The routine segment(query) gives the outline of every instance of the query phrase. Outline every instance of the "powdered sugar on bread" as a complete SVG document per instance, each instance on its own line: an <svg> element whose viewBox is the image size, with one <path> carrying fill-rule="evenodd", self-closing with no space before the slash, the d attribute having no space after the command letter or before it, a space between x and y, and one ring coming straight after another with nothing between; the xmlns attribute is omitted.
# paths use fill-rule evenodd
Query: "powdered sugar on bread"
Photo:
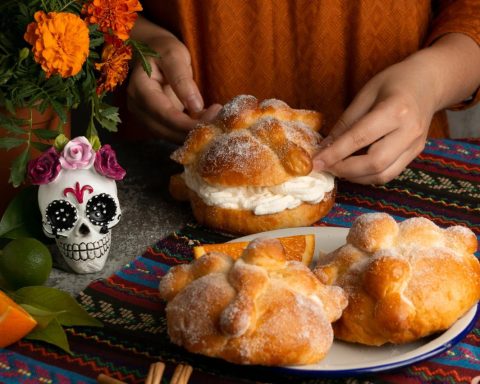
<svg viewBox="0 0 480 384"><path fill-rule="evenodd" d="M374 345L388 343L405 343L448 328L480 299L480 264L474 254L478 243L473 232L465 227L455 226L443 229L426 218L411 218L398 223L386 213L360 215L355 221L347 237L347 244L328 255L327 262L316 267L315 272L322 281L341 286L349 294L349 306L335 326L335 335L340 339Z"/></svg>
<svg viewBox="0 0 480 384"><path fill-rule="evenodd" d="M280 100L271 99L260 102L251 95L240 95L224 105L213 123L199 125L190 132L183 146L174 152L171 158L185 166L184 183L179 183L180 176L175 175L170 188L175 198L190 201L194 215L201 224L228 232L245 234L280 228L310 225L322 218L333 206L335 195L334 177L327 172L313 173L313 158L322 139L318 132L322 123L322 115L315 111L291 108Z"/></svg>
<svg viewBox="0 0 480 384"><path fill-rule="evenodd" d="M208 183L213 185L232 186L269 186L279 184L293 177L306 175L312 171L311 157L319 148L321 137L318 133L322 120L320 113L313 111L292 109L287 104L277 100L265 100L260 103L254 96L240 95L224 105L215 121L208 127L201 125L193 130L182 147L172 154L173 159L184 164L193 164L196 172Z"/></svg>
<svg viewBox="0 0 480 384"><path fill-rule="evenodd" d="M185 267L173 267L161 281L159 294L167 300L167 320L168 332L172 341L192 352L225 359L234 363L271 365L302 364L313 363L324 357L333 342L332 322L339 318L347 303L344 292L339 288L327 286L319 282L308 268L300 263L286 260L283 248L277 239L258 239L249 244L241 258L231 264L226 264L221 254L209 253ZM177 292L172 298L171 292Z"/></svg>

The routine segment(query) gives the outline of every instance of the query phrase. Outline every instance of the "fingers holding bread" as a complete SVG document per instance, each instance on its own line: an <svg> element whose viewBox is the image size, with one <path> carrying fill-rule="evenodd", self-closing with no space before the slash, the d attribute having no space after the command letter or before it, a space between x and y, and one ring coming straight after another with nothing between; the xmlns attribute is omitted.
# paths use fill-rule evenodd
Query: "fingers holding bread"
<svg viewBox="0 0 480 384"><path fill-rule="evenodd" d="M313 272L303 264L286 260L284 247L277 240L259 239L250 243L236 261L221 253L208 252L190 264L173 267L160 282L161 297L167 301L167 326L171 341L190 351L242 364L289 365L314 363L322 359L331 347L334 336L345 341L378 346L387 343L406 343L449 328L480 299L480 264L474 253L477 248L477 238L471 230L457 225L442 229L426 218L410 218L399 223L385 212L359 215L348 233L345 244L322 259ZM173 153L171 158L185 167L183 173L171 177L170 192L178 200L189 201L196 220L201 224L223 232L250 234L281 228L310 226L329 213L335 201L336 183L331 173L314 171L312 158L319 151L322 138L318 132L322 124L322 115L314 111L293 109L282 101L273 99L261 101L252 96L241 95L226 103L212 122L200 124L190 132L184 144Z"/></svg>
<svg viewBox="0 0 480 384"><path fill-rule="evenodd" d="M231 233L246 234L281 228L311 225L327 214L333 204L335 196L334 176L326 172L314 172L312 158L319 149L322 138L318 132L322 123L322 116L319 112L291 108L280 100L271 99L260 101L250 95L240 95L225 104L214 121L209 124L200 124L190 132L184 144L172 154L171 158L184 166L184 173L172 178L170 188L175 196L185 200L186 194L178 194L178 177L182 178L187 189L192 192L187 194L195 217L200 224Z"/></svg>

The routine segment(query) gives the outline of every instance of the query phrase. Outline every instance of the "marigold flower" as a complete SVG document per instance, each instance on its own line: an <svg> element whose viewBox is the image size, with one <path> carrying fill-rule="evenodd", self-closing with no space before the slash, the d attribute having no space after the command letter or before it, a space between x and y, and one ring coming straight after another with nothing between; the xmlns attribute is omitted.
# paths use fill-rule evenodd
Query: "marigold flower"
<svg viewBox="0 0 480 384"><path fill-rule="evenodd" d="M86 16L85 20L91 24L98 24L101 31L105 33L111 33L122 40L127 40L136 20L137 16L136 12L142 10L142 6L138 0L91 0L83 7L82 11Z"/></svg>
<svg viewBox="0 0 480 384"><path fill-rule="evenodd" d="M34 16L35 22L30 23L27 27L24 37L26 41L32 45L32 51L36 62L40 64L47 77L57 73L64 77L74 76L80 71L89 54L89 31L87 26L83 20L75 14L63 12L59 13L55 12L46 13L42 11L37 11Z"/></svg>
<svg viewBox="0 0 480 384"><path fill-rule="evenodd" d="M115 87L123 82L127 76L129 68L128 63L132 57L132 49L130 46L124 45L122 41L117 39L109 43L107 39L102 52L102 61L95 64L95 69L101 72L97 88L97 94L101 94L105 91L112 91Z"/></svg>

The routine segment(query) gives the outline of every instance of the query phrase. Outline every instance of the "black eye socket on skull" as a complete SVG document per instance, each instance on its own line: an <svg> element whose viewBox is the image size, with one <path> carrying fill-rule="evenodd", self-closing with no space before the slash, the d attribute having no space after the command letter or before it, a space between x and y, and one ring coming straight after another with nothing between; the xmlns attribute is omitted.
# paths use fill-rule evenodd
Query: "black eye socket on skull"
<svg viewBox="0 0 480 384"><path fill-rule="evenodd" d="M61 232L69 230L73 228L78 218L76 208L69 202L65 200L54 200L47 206L46 211L46 218L47 222L51 227L53 233Z"/></svg>
<svg viewBox="0 0 480 384"><path fill-rule="evenodd" d="M114 218L116 214L117 210L117 206L115 201L113 197L107 194L102 193L98 195L94 196L87 202L86 209L86 214L91 223L95 225L100 225L104 226L109 224Z"/></svg>

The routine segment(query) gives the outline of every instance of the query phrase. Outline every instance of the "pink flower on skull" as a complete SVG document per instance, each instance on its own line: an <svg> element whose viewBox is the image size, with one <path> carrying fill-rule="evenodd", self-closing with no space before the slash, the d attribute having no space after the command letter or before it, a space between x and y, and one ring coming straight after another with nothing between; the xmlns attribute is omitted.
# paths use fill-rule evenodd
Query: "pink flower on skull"
<svg viewBox="0 0 480 384"><path fill-rule="evenodd" d="M126 171L118 164L115 152L109 144L103 146L98 150L96 154L95 167L98 173L112 179L116 180L120 180L124 178Z"/></svg>
<svg viewBox="0 0 480 384"><path fill-rule="evenodd" d="M60 162L59 155L56 151L52 146L48 151L44 152L41 156L36 159L31 160L28 164L27 171L28 176L31 182L36 185L46 184L51 182L55 180L59 173L61 168Z"/></svg>
<svg viewBox="0 0 480 384"><path fill-rule="evenodd" d="M94 168L97 173L105 177L116 180L122 180L125 176L126 172L118 163L115 152L108 144L103 146L96 152L87 138L81 136L73 139L66 144L60 155L53 146L38 158L33 160L28 163L27 172L29 178L32 183L37 185L46 184L56 180L62 168L67 170L86 169L90 169L94 163Z"/></svg>
<svg viewBox="0 0 480 384"><path fill-rule="evenodd" d="M95 152L87 138L83 136L80 136L73 139L66 144L62 152L62 156L60 157L60 161L62 168L67 169L87 169L91 167L95 160Z"/></svg>

